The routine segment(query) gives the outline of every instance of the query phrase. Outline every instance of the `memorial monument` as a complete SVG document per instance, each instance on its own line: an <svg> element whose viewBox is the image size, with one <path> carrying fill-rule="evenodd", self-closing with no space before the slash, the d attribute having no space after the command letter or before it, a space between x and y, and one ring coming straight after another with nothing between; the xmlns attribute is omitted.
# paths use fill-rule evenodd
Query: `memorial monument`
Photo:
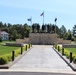
<svg viewBox="0 0 76 75"><path fill-rule="evenodd" d="M42 25L41 30L39 25L34 26L36 25L32 25L32 33L30 33L29 38L29 43L33 44L44 45L48 45L57 43L57 34L55 32L55 27L52 32L52 30L50 25L45 26L47 25Z"/></svg>

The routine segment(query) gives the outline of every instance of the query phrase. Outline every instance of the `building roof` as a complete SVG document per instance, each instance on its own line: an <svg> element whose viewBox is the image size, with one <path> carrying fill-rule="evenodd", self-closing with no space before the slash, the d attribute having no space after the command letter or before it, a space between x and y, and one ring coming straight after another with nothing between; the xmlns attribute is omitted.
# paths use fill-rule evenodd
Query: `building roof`
<svg viewBox="0 0 76 75"><path fill-rule="evenodd" d="M0 31L0 34L8 34L9 35L6 31Z"/></svg>

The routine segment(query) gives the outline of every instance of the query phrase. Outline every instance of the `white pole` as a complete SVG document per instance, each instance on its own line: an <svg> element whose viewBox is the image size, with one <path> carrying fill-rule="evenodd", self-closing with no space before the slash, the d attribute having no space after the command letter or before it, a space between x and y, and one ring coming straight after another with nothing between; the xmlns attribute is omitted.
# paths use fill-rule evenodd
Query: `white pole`
<svg viewBox="0 0 76 75"><path fill-rule="evenodd" d="M43 12L43 26L44 24L44 10Z"/></svg>

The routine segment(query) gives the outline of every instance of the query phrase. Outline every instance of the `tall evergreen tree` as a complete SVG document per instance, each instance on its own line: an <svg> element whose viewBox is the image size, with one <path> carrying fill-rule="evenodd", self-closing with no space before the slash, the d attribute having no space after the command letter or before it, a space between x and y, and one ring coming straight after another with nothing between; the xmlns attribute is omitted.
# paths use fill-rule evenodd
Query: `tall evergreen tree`
<svg viewBox="0 0 76 75"><path fill-rule="evenodd" d="M42 32L45 32L46 30L46 26L44 25L42 25Z"/></svg>
<svg viewBox="0 0 76 75"><path fill-rule="evenodd" d="M37 27L37 31L39 34L40 29L40 25L38 23Z"/></svg>

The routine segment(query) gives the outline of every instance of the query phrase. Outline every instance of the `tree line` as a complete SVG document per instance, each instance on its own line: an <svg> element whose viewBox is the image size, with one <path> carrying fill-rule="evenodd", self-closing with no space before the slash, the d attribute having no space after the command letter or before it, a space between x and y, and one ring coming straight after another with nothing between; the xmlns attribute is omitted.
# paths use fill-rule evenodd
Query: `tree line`
<svg viewBox="0 0 76 75"><path fill-rule="evenodd" d="M66 40L70 40L74 41L75 39L74 35L73 35L71 30L67 30L65 26L63 24L59 29L58 25L51 24L47 24L43 25L42 26L37 23L32 24L31 26L26 23L24 24L14 24L6 23L8 24L0 22L0 31L7 31L5 32L9 33L9 38L10 36L9 40L15 40L20 38L24 39L22 38L29 37L29 33L32 33L30 32L35 33L41 33L39 32L44 33L57 33L59 38L62 38ZM74 28L74 27L73 26L73 28Z"/></svg>
<svg viewBox="0 0 76 75"><path fill-rule="evenodd" d="M73 35L71 30L69 29L68 31L64 25L63 24L60 28L56 25L52 24L48 24L42 25L40 28L40 25L36 23L32 25L32 32L35 33L57 33L59 38L63 38L65 40L70 40L74 41L75 40L75 36ZM75 28L74 26L73 28Z"/></svg>
<svg viewBox="0 0 76 75"><path fill-rule="evenodd" d="M57 32L58 30L58 26L57 26L53 24L47 24L40 26L40 25L36 23L32 25L32 32L35 33L55 33L55 27Z"/></svg>
<svg viewBox="0 0 76 75"><path fill-rule="evenodd" d="M29 33L31 28L29 28L31 27L26 24L22 25L23 24L13 24L7 23L9 24L4 23L4 25L1 21L0 23L0 31L7 31L5 32L9 33L9 40L15 40L20 38L24 39L22 38L29 37Z"/></svg>

